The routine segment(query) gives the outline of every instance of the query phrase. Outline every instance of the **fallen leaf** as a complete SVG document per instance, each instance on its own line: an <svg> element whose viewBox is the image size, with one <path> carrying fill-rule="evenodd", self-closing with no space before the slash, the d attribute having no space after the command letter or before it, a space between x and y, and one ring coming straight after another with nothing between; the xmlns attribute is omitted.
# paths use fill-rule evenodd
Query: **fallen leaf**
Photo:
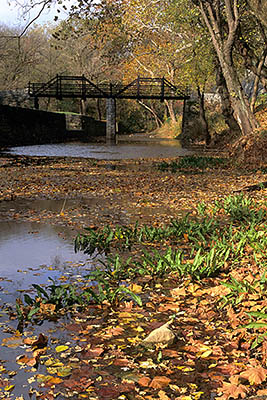
<svg viewBox="0 0 267 400"><path fill-rule="evenodd" d="M98 390L97 393L101 399L108 399L112 400L118 398L120 393L119 394L119 390L113 386L106 386L108 387L104 387Z"/></svg>
<svg viewBox="0 0 267 400"><path fill-rule="evenodd" d="M167 386L168 386L171 381L171 379L167 377L163 376L155 376L149 386L150 387L157 389L161 389Z"/></svg>
<svg viewBox="0 0 267 400"><path fill-rule="evenodd" d="M175 288L171 290L170 289L171 296L175 297L184 296L186 295L186 291L185 288Z"/></svg>
<svg viewBox="0 0 267 400"><path fill-rule="evenodd" d="M169 400L170 399L166 394L164 391L160 390L158 393L159 399L162 400Z"/></svg>
<svg viewBox="0 0 267 400"><path fill-rule="evenodd" d="M138 382L139 385L144 387L148 387L150 385L151 381L152 380L148 377L144 376L145 377L140 378Z"/></svg>
<svg viewBox="0 0 267 400"><path fill-rule="evenodd" d="M34 366L37 364L37 358L33 357L29 357L25 355L21 355L16 358L16 362L21 365Z"/></svg>
<svg viewBox="0 0 267 400"><path fill-rule="evenodd" d="M267 389L261 389L263 390L258 390L257 392L257 396L267 396Z"/></svg>
<svg viewBox="0 0 267 400"><path fill-rule="evenodd" d="M142 293L143 289L142 286L134 283L130 284L128 288L132 291L131 292L138 294Z"/></svg>
<svg viewBox="0 0 267 400"><path fill-rule="evenodd" d="M221 389L220 387L220 391L224 394L221 398L223 400L227 400L232 397L232 398L237 399L241 396L241 398L245 398L247 393L249 392L249 390L246 386L239 384L238 383L238 376L234 376L230 378L230 382L223 382L223 385Z"/></svg>
<svg viewBox="0 0 267 400"><path fill-rule="evenodd" d="M243 378L247 379L251 385L257 384L261 384L262 382L266 380L267 374L267 370L262 367L258 366L260 367L252 367L240 373L240 376Z"/></svg>
<svg viewBox="0 0 267 400"><path fill-rule="evenodd" d="M72 368L70 367L59 367L57 370L57 375L61 377L66 377L70 375L72 371Z"/></svg>
<svg viewBox="0 0 267 400"><path fill-rule="evenodd" d="M55 348L56 352L61 352L65 351L69 349L69 346L65 345L60 345Z"/></svg>
<svg viewBox="0 0 267 400"><path fill-rule="evenodd" d="M100 347L98 348L94 348L87 350L85 354L84 353L84 358L93 358L101 356L104 351L104 349Z"/></svg>
<svg viewBox="0 0 267 400"><path fill-rule="evenodd" d="M11 337L5 338L2 341L2 345L11 348L15 348L23 344L23 342L21 334L17 333L15 335Z"/></svg>
<svg viewBox="0 0 267 400"><path fill-rule="evenodd" d="M120 366L124 366L124 367L129 365L129 360L125 359L116 359L115 361L114 359L113 365Z"/></svg>
<svg viewBox="0 0 267 400"><path fill-rule="evenodd" d="M40 305L39 312L45 314L53 314L55 312L56 306L56 305L49 303L41 303Z"/></svg>

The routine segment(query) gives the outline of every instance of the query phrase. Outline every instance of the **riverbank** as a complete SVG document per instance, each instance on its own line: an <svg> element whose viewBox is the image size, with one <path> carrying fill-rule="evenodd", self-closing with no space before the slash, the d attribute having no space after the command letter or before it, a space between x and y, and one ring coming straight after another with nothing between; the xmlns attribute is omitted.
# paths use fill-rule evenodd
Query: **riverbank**
<svg viewBox="0 0 267 400"><path fill-rule="evenodd" d="M59 307L60 323L53 329L35 328L22 319L19 332L6 324L1 324L9 335L1 345L18 349L17 367L24 370L24 381L15 382L17 371L8 369L8 362L1 356L0 398L13 400L12 389L16 395L16 400L95 399L227 400L239 396L254 399L253 395L266 396L266 326L255 329L241 327L250 322L249 312L262 312L260 322L267 325L264 272L266 264L266 188L259 186L254 191L246 188L266 181L266 168L252 169L236 169L223 159L219 164L212 161L198 163L193 157L188 164L173 163L176 159L152 159L109 161L73 158L9 156L0 159L0 221L8 221L45 223L71 228L74 237L86 227L92 235L102 232L102 228L108 226L111 232L117 226L127 226L126 231L116 231L111 242L111 255L119 254L116 266L112 260L109 273L97 276L105 293L103 300L95 288L100 303L91 302L84 311L76 307L70 319L63 317L68 311ZM27 293L33 300L28 309L22 302L17 303L23 319L39 303L36 319L55 318L55 304L47 302L42 291L37 296L31 291ZM144 338L169 321L171 329L167 329L168 339L144 345ZM150 229L139 243L138 235L132 237L131 249L126 246L128 236L138 220L140 230L146 224ZM81 271L76 283L86 290L88 282ZM176 255L176 262L172 264L174 253L167 253L169 247L184 254L184 261ZM194 267L201 257L206 272L200 273ZM68 277L63 273L59 280L63 287ZM13 323L19 316L9 310L9 315ZM130 264L124 265L126 255L132 257ZM221 283L232 284L233 292ZM114 298L118 282L122 285ZM131 295L124 292L125 285L131 291ZM23 386L27 388L20 394L18 388ZM59 339L56 333L61 329L63 333ZM181 272L185 265L190 273ZM238 193L244 189L244 198ZM136 296L141 300L142 304L136 302ZM162 252L159 260L156 251Z"/></svg>

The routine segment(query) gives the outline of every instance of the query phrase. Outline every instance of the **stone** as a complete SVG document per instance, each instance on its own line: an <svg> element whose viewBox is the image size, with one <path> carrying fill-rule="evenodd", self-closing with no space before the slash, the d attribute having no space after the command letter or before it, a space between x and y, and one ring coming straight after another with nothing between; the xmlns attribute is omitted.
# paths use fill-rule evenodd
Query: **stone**
<svg viewBox="0 0 267 400"><path fill-rule="evenodd" d="M175 335L169 326L174 321L172 320L171 320L166 323L158 328L154 330L143 340L144 344L164 344L171 345L174 341L176 337Z"/></svg>

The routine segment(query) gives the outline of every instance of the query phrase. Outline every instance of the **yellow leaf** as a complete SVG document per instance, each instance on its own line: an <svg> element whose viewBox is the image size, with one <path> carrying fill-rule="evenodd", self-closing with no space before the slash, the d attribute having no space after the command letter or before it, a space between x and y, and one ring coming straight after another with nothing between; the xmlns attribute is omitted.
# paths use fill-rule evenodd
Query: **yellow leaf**
<svg viewBox="0 0 267 400"><path fill-rule="evenodd" d="M206 351L200 355L200 358L205 358L209 357L212 353L212 350L211 349Z"/></svg>
<svg viewBox="0 0 267 400"><path fill-rule="evenodd" d="M138 285L134 283L129 286L129 290L130 290L134 293L138 294L142 293L142 289L143 290L141 285Z"/></svg>
<svg viewBox="0 0 267 400"><path fill-rule="evenodd" d="M195 392L193 393L194 399L195 400L199 400L201 398L204 393L205 392Z"/></svg>
<svg viewBox="0 0 267 400"><path fill-rule="evenodd" d="M69 350L69 346L65 345L60 345L55 348L56 352L62 352L67 350L68 348Z"/></svg>
<svg viewBox="0 0 267 400"><path fill-rule="evenodd" d="M72 368L68 367L64 368L62 367L58 369L57 374L58 376L63 377L69 376L71 374Z"/></svg>
<svg viewBox="0 0 267 400"><path fill-rule="evenodd" d="M136 336L136 337L131 338L127 338L127 340L131 343L136 343L142 340L140 338Z"/></svg>
<svg viewBox="0 0 267 400"><path fill-rule="evenodd" d="M12 391L15 386L16 385L9 385L5 387L4 390L7 391Z"/></svg>
<svg viewBox="0 0 267 400"><path fill-rule="evenodd" d="M46 360L44 364L48 367L52 366L55 367L59 367L65 365L62 362L57 359L55 359L51 358L51 359Z"/></svg>

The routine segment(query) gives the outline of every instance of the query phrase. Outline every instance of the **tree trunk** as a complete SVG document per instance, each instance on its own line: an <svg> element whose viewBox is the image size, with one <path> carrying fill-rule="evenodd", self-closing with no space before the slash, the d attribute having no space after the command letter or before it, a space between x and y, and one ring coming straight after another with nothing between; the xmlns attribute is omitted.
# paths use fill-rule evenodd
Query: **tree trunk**
<svg viewBox="0 0 267 400"><path fill-rule="evenodd" d="M197 90L198 97L199 103L199 116L200 122L202 126L205 136L205 141L206 145L209 145L211 141L211 137L209 132L208 125L205 113L204 98L204 91L201 93L200 87L198 85Z"/></svg>
<svg viewBox="0 0 267 400"><path fill-rule="evenodd" d="M160 118L152 107L151 107L139 100L138 99L138 104L139 104L147 110L152 114L155 120L157 127L158 128L160 128L163 124L162 120Z"/></svg>
<svg viewBox="0 0 267 400"><path fill-rule="evenodd" d="M230 132L236 132L240 134L241 132L238 124L236 120L233 115L233 109L231 106L229 93L226 84L219 62L218 61L216 68L216 83L220 97L221 97L221 104L222 112L225 122L228 126L230 130Z"/></svg>
<svg viewBox="0 0 267 400"><path fill-rule="evenodd" d="M100 101L100 98L97 98L96 101L96 105L98 117L98 121L99 119L101 122L102 118L101 107Z"/></svg>
<svg viewBox="0 0 267 400"><path fill-rule="evenodd" d="M238 5L235 1L233 5L232 0L224 0L225 6L226 20L228 27L228 33L225 35L223 28L222 14L221 16L218 0L211 3L203 0L199 0L199 9L210 33L214 48L216 52L222 71L230 97L230 102L234 112L234 116L238 124L243 135L245 135L253 131L258 125L257 121L250 109L248 100L239 81L236 70L233 63L232 56L233 47L239 23Z"/></svg>
<svg viewBox="0 0 267 400"><path fill-rule="evenodd" d="M255 104L257 99L257 95L259 86L261 71L265 61L267 54L267 49L265 49L264 53L263 53L261 58L258 63L257 67L256 74L253 86L253 91L250 103L250 107L252 112L254 112L255 108Z"/></svg>
<svg viewBox="0 0 267 400"><path fill-rule="evenodd" d="M176 117L174 111L173 105L173 101L171 100L167 101L169 100L164 100L165 105L168 111L168 113L170 117L171 121L173 124L177 122Z"/></svg>
<svg viewBox="0 0 267 400"><path fill-rule="evenodd" d="M86 100L82 99L80 101L80 114L85 115L86 113Z"/></svg>

